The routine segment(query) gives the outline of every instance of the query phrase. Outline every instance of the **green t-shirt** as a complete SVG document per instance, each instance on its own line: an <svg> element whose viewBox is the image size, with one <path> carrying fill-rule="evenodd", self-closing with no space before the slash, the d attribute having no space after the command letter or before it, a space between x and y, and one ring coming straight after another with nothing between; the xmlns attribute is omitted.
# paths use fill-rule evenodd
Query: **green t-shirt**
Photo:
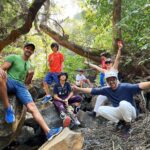
<svg viewBox="0 0 150 150"><path fill-rule="evenodd" d="M21 58L23 57L19 55L10 55L6 57L5 60L7 62L9 62L13 65L7 70L8 76L9 77L19 81L24 82L26 78L26 77L31 65L30 66L30 61L28 61L30 60L26 61Z"/></svg>

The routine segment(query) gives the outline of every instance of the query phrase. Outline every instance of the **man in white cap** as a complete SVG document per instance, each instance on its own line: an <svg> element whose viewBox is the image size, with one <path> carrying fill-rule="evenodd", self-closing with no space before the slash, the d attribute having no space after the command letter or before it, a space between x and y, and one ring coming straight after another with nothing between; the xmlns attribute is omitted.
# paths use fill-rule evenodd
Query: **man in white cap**
<svg viewBox="0 0 150 150"><path fill-rule="evenodd" d="M135 119L137 116L135 103L133 97L134 95L139 93L142 90L150 88L150 82L142 82L138 84L122 83L118 83L117 80L117 74L114 72L109 72L104 75L109 86L108 87L98 88L80 88L74 85L73 88L76 90L81 91L85 93L89 93L93 95L103 95L108 97L109 101L111 101L112 105L113 106L100 106L98 110L99 115L100 115L107 119L116 123L117 123L117 127L118 127L122 126L123 132L123 133L127 134L131 132L131 121Z"/></svg>

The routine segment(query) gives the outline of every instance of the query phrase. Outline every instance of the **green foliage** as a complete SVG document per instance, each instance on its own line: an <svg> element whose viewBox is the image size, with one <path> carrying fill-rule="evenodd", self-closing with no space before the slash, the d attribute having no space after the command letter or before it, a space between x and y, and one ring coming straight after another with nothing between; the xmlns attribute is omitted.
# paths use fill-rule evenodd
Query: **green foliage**
<svg viewBox="0 0 150 150"><path fill-rule="evenodd" d="M64 54L65 58L64 67L64 71L68 73L69 77L69 79L72 83L73 82L75 81L76 73L77 75L77 71L80 67L80 69L84 69L85 67L84 62L84 58L80 56L75 54L75 53L69 51L63 48L62 51Z"/></svg>

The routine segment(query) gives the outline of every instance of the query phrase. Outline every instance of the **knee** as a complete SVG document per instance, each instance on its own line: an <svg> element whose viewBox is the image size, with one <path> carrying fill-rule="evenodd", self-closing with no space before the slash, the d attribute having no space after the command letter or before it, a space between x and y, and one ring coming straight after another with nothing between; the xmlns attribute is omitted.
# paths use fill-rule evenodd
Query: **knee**
<svg viewBox="0 0 150 150"><path fill-rule="evenodd" d="M37 110L37 108L34 102L30 102L32 103L28 103L27 106L28 112L33 113Z"/></svg>
<svg viewBox="0 0 150 150"><path fill-rule="evenodd" d="M105 115L105 106L100 106L98 109L98 114L102 116Z"/></svg>
<svg viewBox="0 0 150 150"><path fill-rule="evenodd" d="M124 100L119 103L119 107L122 111L123 110L127 109L130 103Z"/></svg>

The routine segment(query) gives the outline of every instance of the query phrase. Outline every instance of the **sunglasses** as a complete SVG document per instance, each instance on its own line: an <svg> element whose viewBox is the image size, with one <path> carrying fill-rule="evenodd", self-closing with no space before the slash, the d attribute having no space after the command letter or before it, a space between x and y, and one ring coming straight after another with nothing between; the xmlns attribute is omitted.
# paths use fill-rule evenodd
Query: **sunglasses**
<svg viewBox="0 0 150 150"><path fill-rule="evenodd" d="M106 64L111 64L112 62L111 61L107 61L107 62L104 63Z"/></svg>

